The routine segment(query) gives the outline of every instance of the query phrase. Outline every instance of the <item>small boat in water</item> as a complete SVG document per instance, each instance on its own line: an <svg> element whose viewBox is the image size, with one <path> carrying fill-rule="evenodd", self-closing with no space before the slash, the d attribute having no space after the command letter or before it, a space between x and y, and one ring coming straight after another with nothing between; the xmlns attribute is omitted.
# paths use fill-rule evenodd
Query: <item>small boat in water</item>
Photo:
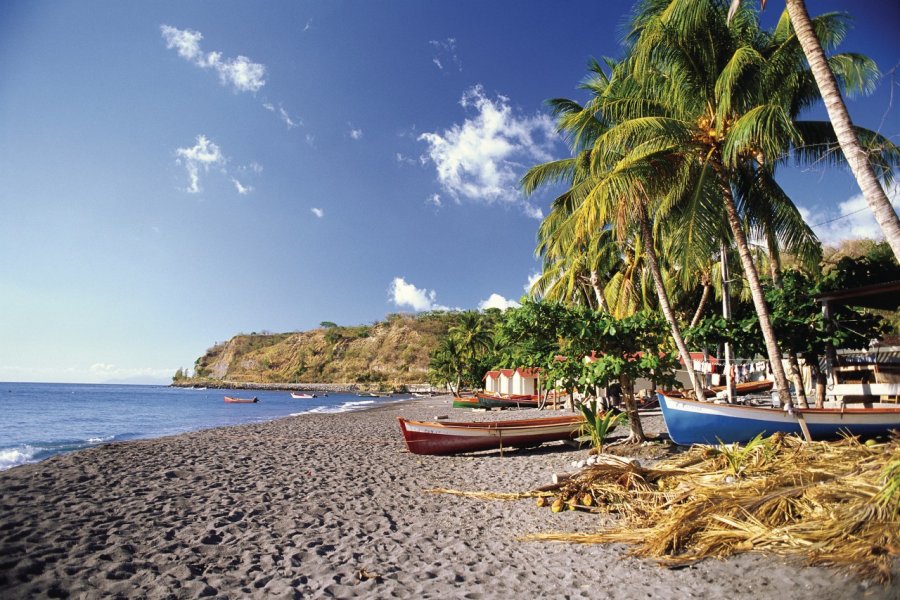
<svg viewBox="0 0 900 600"><path fill-rule="evenodd" d="M886 434L891 430L900 430L900 406L887 406L881 403L870 408L795 408L792 414L783 409L711 402L702 402L671 393L658 394L664 419L672 441L680 445L729 443L747 442L760 434L769 435L779 432L799 435L803 434L801 422L805 424L812 440L835 439L844 434L864 436L874 436Z"/></svg>
<svg viewBox="0 0 900 600"><path fill-rule="evenodd" d="M408 450L413 453L430 455L447 454L493 449L536 446L545 442L572 439L576 438L584 422L583 416L579 415L533 419L475 422L435 422L413 421L398 417L399 424Z"/></svg>
<svg viewBox="0 0 900 600"><path fill-rule="evenodd" d="M227 403L256 403L259 401L257 397L249 398L241 398L225 396L223 400Z"/></svg>
<svg viewBox="0 0 900 600"><path fill-rule="evenodd" d="M308 399L317 398L317 394L295 393L293 392L290 394L292 398L297 399Z"/></svg>

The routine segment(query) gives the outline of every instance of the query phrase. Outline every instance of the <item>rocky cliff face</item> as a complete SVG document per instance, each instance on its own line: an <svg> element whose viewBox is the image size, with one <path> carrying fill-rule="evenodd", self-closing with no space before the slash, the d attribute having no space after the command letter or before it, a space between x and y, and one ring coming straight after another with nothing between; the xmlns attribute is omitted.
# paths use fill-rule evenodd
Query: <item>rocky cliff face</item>
<svg viewBox="0 0 900 600"><path fill-rule="evenodd" d="M397 386L425 382L430 354L449 327L450 316L438 313L428 313L423 315L390 315L385 321L369 326L345 327L325 327L309 331L277 334L242 334L209 349L195 364L195 377L183 383L224 380L239 382L274 383L323 383Z"/></svg>

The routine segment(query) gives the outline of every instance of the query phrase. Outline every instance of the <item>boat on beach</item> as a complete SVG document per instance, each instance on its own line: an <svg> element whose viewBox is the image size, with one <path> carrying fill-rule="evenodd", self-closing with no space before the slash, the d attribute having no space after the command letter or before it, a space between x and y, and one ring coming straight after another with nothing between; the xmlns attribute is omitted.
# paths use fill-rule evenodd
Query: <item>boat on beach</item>
<svg viewBox="0 0 900 600"><path fill-rule="evenodd" d="M739 396L748 394L765 392L769 391L773 388L774 382L767 380L760 380L758 381L750 381L735 384L735 395ZM708 389L714 393L722 392L727 390L727 386L712 386Z"/></svg>
<svg viewBox="0 0 900 600"><path fill-rule="evenodd" d="M485 408L537 408L539 405L539 401L535 396L529 395L507 395L503 396L484 393L477 393L476 396L478 400L480 407Z"/></svg>
<svg viewBox="0 0 900 600"><path fill-rule="evenodd" d="M317 395L315 394L297 393L291 392L291 397L295 399L308 399L317 398Z"/></svg>
<svg viewBox="0 0 900 600"><path fill-rule="evenodd" d="M235 397L225 396L223 401L226 403L256 403L259 401L257 397L247 398L239 398Z"/></svg>
<svg viewBox="0 0 900 600"><path fill-rule="evenodd" d="M453 397L452 408L467 408L471 409L476 408L481 408L478 398L474 396L470 397Z"/></svg>
<svg viewBox="0 0 900 600"><path fill-rule="evenodd" d="M407 448L411 453L429 455L450 454L483 450L536 446L545 442L572 439L576 438L584 422L583 416L579 415L546 418L479 422L437 422L415 421L397 417Z"/></svg>
<svg viewBox="0 0 900 600"><path fill-rule="evenodd" d="M805 425L812 440L836 439L845 434L869 437L887 434L891 430L900 430L900 405L889 406L883 403L868 403L866 407L850 408L843 405L836 408L795 408L793 412L775 408L713 402L703 402L687 398L678 393L658 393L663 416L672 441L680 445L729 443L747 442L760 434L769 435L778 432L801 435ZM864 391L860 386L858 391L861 396Z"/></svg>

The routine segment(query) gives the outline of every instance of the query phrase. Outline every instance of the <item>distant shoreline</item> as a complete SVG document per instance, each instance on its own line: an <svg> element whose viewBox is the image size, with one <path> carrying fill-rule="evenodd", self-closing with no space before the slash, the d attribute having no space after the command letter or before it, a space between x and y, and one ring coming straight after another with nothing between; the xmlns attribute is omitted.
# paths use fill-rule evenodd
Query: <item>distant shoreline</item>
<svg viewBox="0 0 900 600"><path fill-rule="evenodd" d="M206 381L183 380L171 383L170 387L190 388L235 389L258 390L312 391L319 391L331 393L353 393L361 391L377 391L379 387L348 383L271 383L243 382L222 380ZM430 392L434 390L433 386L424 383L404 384L396 386L393 390L404 390L410 392Z"/></svg>

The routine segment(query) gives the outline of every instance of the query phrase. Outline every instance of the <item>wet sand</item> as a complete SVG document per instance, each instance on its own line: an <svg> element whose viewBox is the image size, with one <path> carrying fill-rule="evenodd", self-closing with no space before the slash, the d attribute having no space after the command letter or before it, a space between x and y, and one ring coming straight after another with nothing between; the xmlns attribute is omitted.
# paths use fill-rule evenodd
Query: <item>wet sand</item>
<svg viewBox="0 0 900 600"><path fill-rule="evenodd" d="M158 439L107 445L0 472L0 597L293 598L321 597L416 598L587 598L660 599L701 598L881 599L900 598L900 588L880 585L837 570L805 567L776 557L751 554L674 570L628 556L622 545L585 546L515 540L522 534L551 531L592 531L603 521L596 515L538 509L532 500L489 502L423 492L434 487L517 492L548 484L552 473L570 470L570 461L586 457L586 452L555 443L538 449L446 457L416 456L405 451L396 421L397 415L430 420L439 414L462 420L474 416L466 410L450 408L447 397L388 404L364 412L293 417L268 423L215 429ZM474 413L477 419L509 418L511 413ZM663 428L658 417L643 420L646 431ZM533 411L519 411L515 416L534 416Z"/></svg>

